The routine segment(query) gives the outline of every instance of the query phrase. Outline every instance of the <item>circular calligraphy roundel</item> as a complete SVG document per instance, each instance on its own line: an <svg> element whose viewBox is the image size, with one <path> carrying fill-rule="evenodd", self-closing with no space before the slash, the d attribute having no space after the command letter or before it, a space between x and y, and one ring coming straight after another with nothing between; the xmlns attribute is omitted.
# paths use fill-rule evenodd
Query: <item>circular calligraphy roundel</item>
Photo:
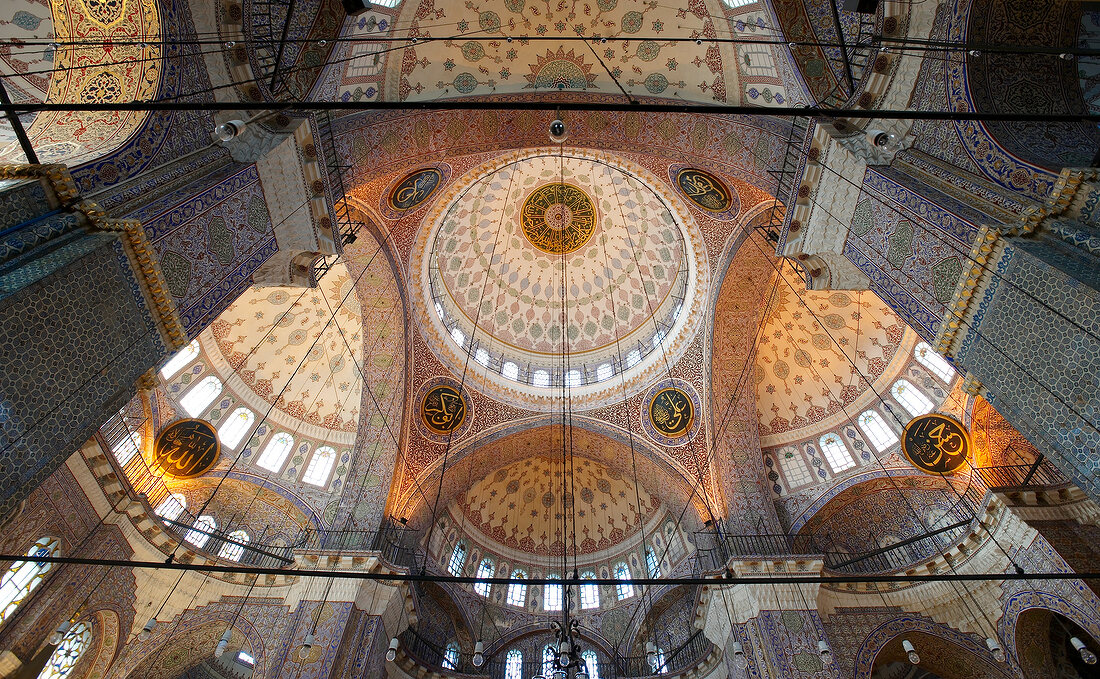
<svg viewBox="0 0 1100 679"><path fill-rule="evenodd" d="M154 462L165 474L174 478L186 479L200 476L210 470L216 463L220 455L220 443L216 431L208 421L197 419L185 419L174 422L160 432L155 441L153 454Z"/></svg>
<svg viewBox="0 0 1100 679"><path fill-rule="evenodd" d="M676 184L686 197L705 211L719 213L729 210L733 205L733 196L730 190L722 180L708 172L693 168L684 168L676 174Z"/></svg>
<svg viewBox="0 0 1100 679"><path fill-rule="evenodd" d="M570 184L552 183L540 187L530 194L523 204L520 217L523 233L531 244L546 253L560 255L572 252L584 246L594 233L596 224L596 212L593 202L583 190Z"/></svg>
<svg viewBox="0 0 1100 679"><path fill-rule="evenodd" d="M443 174L437 168L426 168L411 173L405 177L391 190L389 198L389 207L398 211L408 211L418 206L428 199L443 182Z"/></svg>
<svg viewBox="0 0 1100 679"><path fill-rule="evenodd" d="M421 402L421 414L422 422L429 431L437 435L444 436L458 430L466 420L467 414L467 404L462 394L455 388L448 384L436 384L426 391Z"/></svg>
<svg viewBox="0 0 1100 679"><path fill-rule="evenodd" d="M663 445L674 446L684 445L689 442L698 428L701 404L695 390L687 383L680 380L667 380L651 388L643 400L642 424L647 433L655 440Z"/></svg>
<svg viewBox="0 0 1100 679"><path fill-rule="evenodd" d="M952 418L938 413L932 413L913 418L905 427L902 438L902 451L915 467L930 474L945 474L952 473L964 463L969 455L971 444L969 435L964 426Z"/></svg>

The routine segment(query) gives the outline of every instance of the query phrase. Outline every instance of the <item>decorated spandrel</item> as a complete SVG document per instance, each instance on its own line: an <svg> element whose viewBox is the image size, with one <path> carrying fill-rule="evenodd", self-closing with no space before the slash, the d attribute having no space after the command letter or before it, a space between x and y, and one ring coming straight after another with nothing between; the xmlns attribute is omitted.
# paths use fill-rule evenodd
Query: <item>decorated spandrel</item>
<svg viewBox="0 0 1100 679"><path fill-rule="evenodd" d="M544 252L557 255L570 253L584 246L594 234L596 223L596 213L594 205L588 195L577 187L562 183L552 183L538 188L527 197L522 206L520 219L523 233L533 245Z"/></svg>
<svg viewBox="0 0 1100 679"><path fill-rule="evenodd" d="M389 199L390 207L396 210L404 211L413 209L428 199L442 182L442 174L436 168L428 168L411 173L392 189Z"/></svg>
<svg viewBox="0 0 1100 679"><path fill-rule="evenodd" d="M906 425L902 438L902 451L914 466L923 471L933 474L943 474L952 473L966 461L970 451L970 439L967 430L954 419L938 413L931 413L914 418Z"/></svg>
<svg viewBox="0 0 1100 679"><path fill-rule="evenodd" d="M676 179L678 186L689 199L703 209L712 212L722 212L731 208L733 204L733 199L729 188L720 179L709 173L698 169L688 168L678 172Z"/></svg>
<svg viewBox="0 0 1100 679"><path fill-rule="evenodd" d="M425 394L421 409L423 423L431 431L440 435L448 434L458 428L465 419L467 410L465 400L457 390L448 385L440 384L432 388Z"/></svg>
<svg viewBox="0 0 1100 679"><path fill-rule="evenodd" d="M210 423L197 419L185 419L174 422L160 432L155 441L153 454L154 462L163 472L171 477L185 479L199 476L210 470L217 461L220 454L220 444L216 431Z"/></svg>
<svg viewBox="0 0 1100 679"><path fill-rule="evenodd" d="M650 420L654 428L663 435L672 438L677 438L685 435L691 429L694 419L694 406L690 397L678 388L667 388L660 391L651 401L649 410Z"/></svg>

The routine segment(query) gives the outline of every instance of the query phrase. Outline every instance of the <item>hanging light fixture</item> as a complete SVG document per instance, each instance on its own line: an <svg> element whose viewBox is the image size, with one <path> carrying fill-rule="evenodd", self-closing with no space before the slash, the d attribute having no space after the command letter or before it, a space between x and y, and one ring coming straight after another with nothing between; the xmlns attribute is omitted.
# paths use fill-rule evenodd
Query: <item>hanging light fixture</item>
<svg viewBox="0 0 1100 679"><path fill-rule="evenodd" d="M732 645L733 658L734 666L738 669L746 669L748 666L748 662L742 643L738 641L734 641Z"/></svg>
<svg viewBox="0 0 1100 679"><path fill-rule="evenodd" d="M1004 650L996 639L991 637L986 639L986 646L997 662L1006 662L1006 655Z"/></svg>
<svg viewBox="0 0 1100 679"><path fill-rule="evenodd" d="M219 658L225 653L232 634L232 627L228 627L223 633L214 651L214 657Z"/></svg>
<svg viewBox="0 0 1100 679"><path fill-rule="evenodd" d="M399 641L397 637L392 637L390 641L389 646L386 653L386 660L392 662L396 659L397 652L399 645Z"/></svg>
<svg viewBox="0 0 1100 679"><path fill-rule="evenodd" d="M1074 636L1070 638L1070 642L1074 649L1078 651L1083 662L1090 665L1093 665L1097 663L1097 657L1080 638Z"/></svg>
<svg viewBox="0 0 1100 679"><path fill-rule="evenodd" d="M148 640L154 630L156 623L155 617L151 617L146 623L141 631L138 635L138 639L142 641Z"/></svg>
<svg viewBox="0 0 1100 679"><path fill-rule="evenodd" d="M915 665L919 664L921 660L920 657L916 651L914 645L907 639L902 640L902 648L907 654L909 662Z"/></svg>
<svg viewBox="0 0 1100 679"><path fill-rule="evenodd" d="M51 635L49 642L49 644L55 646L59 645L72 627L72 620L64 620Z"/></svg>
<svg viewBox="0 0 1100 679"><path fill-rule="evenodd" d="M472 658L472 662L475 667L481 667L484 663L484 646L482 641L478 640L475 644L475 650Z"/></svg>
<svg viewBox="0 0 1100 679"><path fill-rule="evenodd" d="M817 644L819 656L824 665L830 665L833 661L833 656L830 648L826 640L822 639Z"/></svg>
<svg viewBox="0 0 1100 679"><path fill-rule="evenodd" d="M312 649L314 641L314 636L312 632L311 633L307 633L299 650L299 656L303 659L307 658Z"/></svg>

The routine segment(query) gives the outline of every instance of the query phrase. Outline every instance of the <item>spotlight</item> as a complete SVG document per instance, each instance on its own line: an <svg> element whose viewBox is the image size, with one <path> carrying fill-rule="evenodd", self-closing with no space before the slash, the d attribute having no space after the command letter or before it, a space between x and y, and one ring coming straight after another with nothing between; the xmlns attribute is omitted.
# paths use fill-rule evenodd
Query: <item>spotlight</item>
<svg viewBox="0 0 1100 679"><path fill-rule="evenodd" d="M748 663L742 643L738 641L734 641L732 647L735 667L739 669L745 669L748 667Z"/></svg>
<svg viewBox="0 0 1100 679"><path fill-rule="evenodd" d="M246 125L245 121L239 120L230 120L217 126L214 131L214 138L220 142L227 142L239 136L243 131Z"/></svg>
<svg viewBox="0 0 1100 679"><path fill-rule="evenodd" d="M549 124L549 135L552 142L560 144L565 142L568 137L568 132L565 123L560 119L556 119Z"/></svg>
<svg viewBox="0 0 1100 679"><path fill-rule="evenodd" d="M149 639L155 627L156 623L155 617L151 617L138 635L139 640L145 641Z"/></svg>
<svg viewBox="0 0 1100 679"><path fill-rule="evenodd" d="M909 662L915 665L919 664L921 659L917 653L913 644L909 640L905 639L902 643L902 648L907 654Z"/></svg>
<svg viewBox="0 0 1100 679"><path fill-rule="evenodd" d="M52 633L49 641L50 645L56 646L59 645L71 628L73 623L69 620L66 620L60 624L58 628Z"/></svg>
<svg viewBox="0 0 1100 679"><path fill-rule="evenodd" d="M312 633L308 633L305 637L302 645L299 650L299 654L300 658L304 659L308 657L312 649L314 640L314 636Z"/></svg>
<svg viewBox="0 0 1100 679"><path fill-rule="evenodd" d="M388 649L386 653L386 660L392 662L396 659L397 652L399 645L399 641L397 637L393 637L390 641Z"/></svg>

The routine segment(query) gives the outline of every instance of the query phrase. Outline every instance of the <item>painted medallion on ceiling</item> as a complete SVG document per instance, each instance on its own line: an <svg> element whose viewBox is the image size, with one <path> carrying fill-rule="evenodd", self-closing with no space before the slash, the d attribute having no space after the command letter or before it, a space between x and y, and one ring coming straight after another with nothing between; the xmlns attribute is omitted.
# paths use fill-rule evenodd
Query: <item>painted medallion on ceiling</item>
<svg viewBox="0 0 1100 679"><path fill-rule="evenodd" d="M596 212L592 201L584 191L573 185L562 183L553 183L543 185L531 193L523 203L520 219L523 234L532 245L546 253L562 255L574 252L587 244L595 229Z"/></svg>
<svg viewBox="0 0 1100 679"><path fill-rule="evenodd" d="M701 400L693 387L687 381L672 379L659 382L648 390L643 400L642 425L647 434L655 441L666 446L679 446L687 444L694 438L700 418Z"/></svg>
<svg viewBox="0 0 1100 679"><path fill-rule="evenodd" d="M637 390L640 376L653 374L656 359L666 353L672 362L700 322L708 275L702 240L682 202L647 171L614 156L575 152L562 157L558 149L509 155L476 168L451 185L424 222L410 268L419 273L421 302L411 306L427 317L421 325L430 344L454 373L480 389L492 384L504 399L542 410L551 409L564 386L570 389L575 407L589 407L597 401L613 402L624 398L623 373L627 373L626 391Z"/></svg>
<svg viewBox="0 0 1100 679"><path fill-rule="evenodd" d="M155 465L169 476L174 478L187 479L200 476L211 469L218 460L221 448L217 433L209 422L199 419L185 419L174 422L160 432L155 440L153 456Z"/></svg>
<svg viewBox="0 0 1100 679"><path fill-rule="evenodd" d="M905 427L901 442L902 451L913 465L924 472L932 474L949 474L958 469L967 459L971 447L969 434L961 424L951 417L938 413L929 413L912 419Z"/></svg>
<svg viewBox="0 0 1100 679"><path fill-rule="evenodd" d="M393 183L385 193L380 206L384 215L391 219L400 219L424 205L448 179L450 174L449 166L441 163L409 172Z"/></svg>
<svg viewBox="0 0 1100 679"><path fill-rule="evenodd" d="M690 202L699 208L714 215L732 218L736 216L739 207L736 195L723 180L708 172L696 168L675 166L669 170L676 186Z"/></svg>
<svg viewBox="0 0 1100 679"><path fill-rule="evenodd" d="M477 530L490 541L519 552L546 555L559 555L575 546L566 544L562 532L561 514L568 513L575 525L578 554L591 554L614 547L637 533L660 505L659 499L638 480L587 458L574 458L570 472L570 490L563 493L563 467L561 459L548 456L533 456L508 465L479 480L457 500L460 510L469 523L465 528Z"/></svg>
<svg viewBox="0 0 1100 679"><path fill-rule="evenodd" d="M469 398L460 382L446 377L436 377L426 381L419 387L414 402L419 410L417 420L418 429L425 438L439 444L445 444L453 438L462 436L469 430L474 418L474 414Z"/></svg>

